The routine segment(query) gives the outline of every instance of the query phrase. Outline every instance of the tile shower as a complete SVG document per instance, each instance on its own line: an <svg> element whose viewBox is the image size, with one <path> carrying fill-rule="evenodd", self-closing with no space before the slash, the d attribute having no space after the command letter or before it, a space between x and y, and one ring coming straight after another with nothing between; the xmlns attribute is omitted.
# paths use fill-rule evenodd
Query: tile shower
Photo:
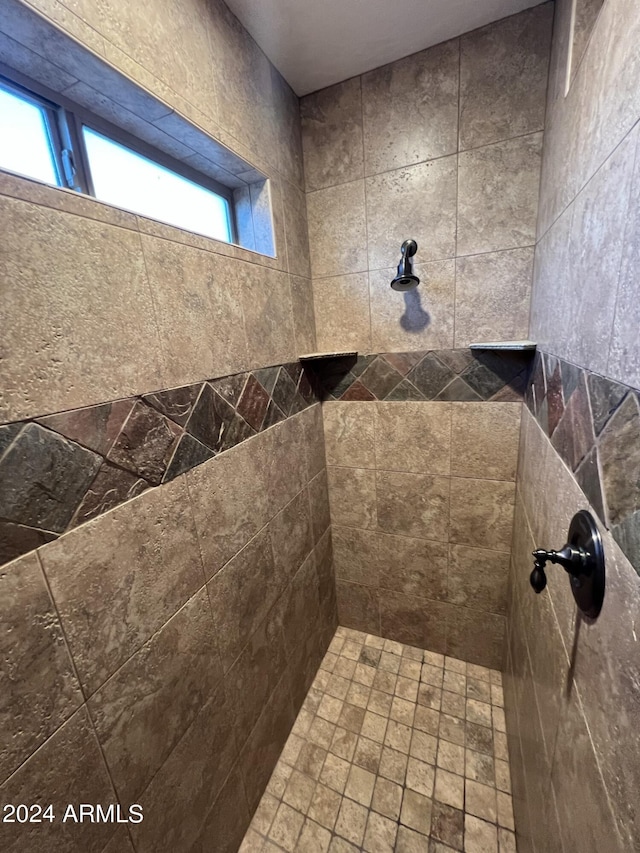
<svg viewBox="0 0 640 853"><path fill-rule="evenodd" d="M639 68L640 20L632 0L605 0L590 35L573 31L572 2L546 3L299 100L222 0L173 4L155 0L153 21L134 4L8 0L0 35L1 60L110 113L119 93L92 92L87 71L62 66L66 44L83 47L88 63L108 64L201 132L221 141L270 179L276 258L208 240L67 192L1 172L3 344L0 366L0 804L39 801L62 813L67 803L142 804L142 824L0 824L1 850L115 853L274 851L514 853L624 853L638 848L640 764L635 753L639 690L640 438L637 271L640 247ZM535 597L528 583L533 548L562 546L572 513L589 505L599 520L608 560L605 607L595 624L579 618L562 572L550 570L547 592ZM416 238L419 289L404 295L389 289L402 241ZM528 338L539 344L536 354L469 349L477 342ZM358 353L326 362L299 360L316 350ZM185 135L182 156L197 157ZM398 135L398 117L412 120Z"/></svg>

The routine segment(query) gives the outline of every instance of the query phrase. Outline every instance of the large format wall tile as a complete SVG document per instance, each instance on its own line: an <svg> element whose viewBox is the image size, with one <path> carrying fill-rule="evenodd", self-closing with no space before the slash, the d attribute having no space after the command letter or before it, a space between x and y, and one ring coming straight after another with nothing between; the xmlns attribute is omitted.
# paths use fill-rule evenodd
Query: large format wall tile
<svg viewBox="0 0 640 853"><path fill-rule="evenodd" d="M351 466L361 468L375 468L374 422L375 408L365 403L326 402L322 407L327 465Z"/></svg>
<svg viewBox="0 0 640 853"><path fill-rule="evenodd" d="M455 256L457 157L445 157L436 160L395 170L366 179L368 265L370 269L383 269L398 263L400 246L408 238L415 238L420 248L420 259L429 261L449 258Z"/></svg>
<svg viewBox="0 0 640 853"><path fill-rule="evenodd" d="M396 267L380 270L372 270L369 274L369 292L371 316L371 350L375 352L388 349L417 350L432 348L443 349L453 346L454 324L454 309L456 294L456 270L454 260L415 264L415 272L422 282L418 289L404 293L393 290L389 285L398 272Z"/></svg>
<svg viewBox="0 0 640 853"><path fill-rule="evenodd" d="M450 537L452 543L477 547L484 547L500 551L509 551L511 545L514 499L515 489L513 483L496 481L452 478L451 482L450 509L451 514Z"/></svg>
<svg viewBox="0 0 640 853"><path fill-rule="evenodd" d="M203 252L181 244L143 235L142 240L145 261L158 319L163 352L168 373L166 385L170 387L183 385L198 378L237 372L247 367L247 347L243 323L241 292L236 282L235 263L209 252ZM180 333L185 327L189 329L188 337Z"/></svg>
<svg viewBox="0 0 640 853"><path fill-rule="evenodd" d="M553 12L553 4L546 3L525 12L515 15L461 37L460 94L460 149L465 150L544 129L545 105Z"/></svg>
<svg viewBox="0 0 640 853"><path fill-rule="evenodd" d="M21 824L0 822L0 844L3 850L15 853L39 849L59 850L65 853L101 853L114 831L113 823L98 824L90 822L77 823L72 820L63 823L62 819L69 804L73 804L76 811L79 803L101 804L104 809L117 802L96 738L85 708L81 708L0 787L0 795L4 803L22 804L39 803L44 809L51 803L56 820ZM128 805L123 811L128 814Z"/></svg>
<svg viewBox="0 0 640 853"><path fill-rule="evenodd" d="M211 697L222 675L207 591L203 588L91 697L88 707L117 792L123 802L135 802L205 704Z"/></svg>
<svg viewBox="0 0 640 853"><path fill-rule="evenodd" d="M451 474L451 425L452 405L448 403L431 403L409 402L386 403L380 402L375 405L375 442L377 467L384 470L445 475Z"/></svg>
<svg viewBox="0 0 640 853"><path fill-rule="evenodd" d="M0 652L3 662L3 686L0 702L0 778L5 779L82 703L82 697L58 618L48 592L37 555L28 555L5 567L0 575L0 596L3 630L0 636Z"/></svg>
<svg viewBox="0 0 640 853"><path fill-rule="evenodd" d="M488 342L502 340L522 340L528 337L529 314L534 252L533 247L460 258L456 259L455 294L455 347L464 347L476 342Z"/></svg>
<svg viewBox="0 0 640 853"><path fill-rule="evenodd" d="M448 477L378 471L376 478L378 525L380 529L390 533L395 533L443 542L448 540L450 492Z"/></svg>
<svg viewBox="0 0 640 853"><path fill-rule="evenodd" d="M519 445L521 403L460 403L452 406L451 470L452 476L497 480L515 481Z"/></svg>
<svg viewBox="0 0 640 853"><path fill-rule="evenodd" d="M331 512L335 518L339 518L343 524L349 527L364 528L372 528L376 526L376 493L375 472L367 469L328 467L328 476L329 496Z"/></svg>
<svg viewBox="0 0 640 853"><path fill-rule="evenodd" d="M91 694L160 627L204 582L195 528L184 482L178 480L157 490L153 490L68 534L41 551L41 558L63 625L80 679L87 694ZM159 568L172 567L171 572Z"/></svg>
<svg viewBox="0 0 640 853"><path fill-rule="evenodd" d="M305 97L301 101L301 112L305 175L307 192L355 180L364 176L363 163L363 143L361 86L359 78L353 78Z"/></svg>
<svg viewBox="0 0 640 853"><path fill-rule="evenodd" d="M366 272L315 279L313 284L314 298L314 311L316 323L316 336L318 351L325 352L348 350L369 351L371 347L371 330L369 300L369 278Z"/></svg>
<svg viewBox="0 0 640 853"><path fill-rule="evenodd" d="M2 276L5 283L3 305L8 322L5 329L1 384L5 390L0 405L2 421L16 420L122 397L160 387L164 380L160 342L137 233L4 197L0 199L5 242ZM114 345L113 330L117 330L117 345ZM55 337L50 334L53 327L58 331Z"/></svg>
<svg viewBox="0 0 640 853"><path fill-rule="evenodd" d="M458 196L458 237L457 250L460 256L533 245L535 241L536 214L542 140L542 133L537 133L511 140L497 143L460 154Z"/></svg>
<svg viewBox="0 0 640 853"><path fill-rule="evenodd" d="M307 203L312 273L314 277L334 276L367 270L366 247L365 200L364 182L360 180L309 193L307 197Z"/></svg>
<svg viewBox="0 0 640 853"><path fill-rule="evenodd" d="M362 80L365 174L372 175L444 156L456 152L457 143L458 105L459 42L454 40L404 58L363 75Z"/></svg>

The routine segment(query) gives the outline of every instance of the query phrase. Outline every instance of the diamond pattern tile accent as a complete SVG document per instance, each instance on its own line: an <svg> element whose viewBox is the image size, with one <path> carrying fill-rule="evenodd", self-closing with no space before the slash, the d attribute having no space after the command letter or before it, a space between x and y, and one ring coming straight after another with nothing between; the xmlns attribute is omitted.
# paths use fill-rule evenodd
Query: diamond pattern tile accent
<svg viewBox="0 0 640 853"><path fill-rule="evenodd" d="M166 482L319 401L315 377L299 362L239 374L39 418L39 420L0 425L0 565L55 539L58 535L96 517L148 489Z"/></svg>
<svg viewBox="0 0 640 853"><path fill-rule="evenodd" d="M473 846L481 839L500 838L505 849L516 851L508 753L500 731L503 703L501 673L341 627L334 636L244 840L241 851L286 849L290 853L313 851L434 851L495 850L499 848ZM420 690L435 681L444 686L444 693L461 699L461 716L454 717L439 709L428 709L419 703ZM379 692L374 685L381 676L391 693ZM413 685L412 700L402 697L406 681Z"/></svg>

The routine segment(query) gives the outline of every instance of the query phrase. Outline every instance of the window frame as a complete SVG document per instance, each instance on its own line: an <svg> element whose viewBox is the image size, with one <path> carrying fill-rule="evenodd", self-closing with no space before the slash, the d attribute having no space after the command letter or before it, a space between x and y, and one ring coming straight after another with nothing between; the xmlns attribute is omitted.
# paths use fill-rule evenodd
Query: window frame
<svg viewBox="0 0 640 853"><path fill-rule="evenodd" d="M51 149L59 183L54 186L71 190L90 197L101 203L192 233L199 233L127 208L122 208L110 202L102 201L95 195L88 156L82 132L84 126L160 166L213 193L224 199L227 205L230 241L218 240L228 245L238 245L238 232L233 189L208 176L72 101L0 63L0 86L44 110Z"/></svg>

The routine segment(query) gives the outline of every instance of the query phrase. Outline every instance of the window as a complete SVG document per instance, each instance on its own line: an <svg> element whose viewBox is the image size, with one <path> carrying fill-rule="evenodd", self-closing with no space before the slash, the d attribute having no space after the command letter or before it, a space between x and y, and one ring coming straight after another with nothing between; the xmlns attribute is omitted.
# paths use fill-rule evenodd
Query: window
<svg viewBox="0 0 640 853"><path fill-rule="evenodd" d="M52 184L87 193L100 200L145 216L228 243L236 239L231 190L112 126L96 116L55 103L0 76L0 168Z"/></svg>

